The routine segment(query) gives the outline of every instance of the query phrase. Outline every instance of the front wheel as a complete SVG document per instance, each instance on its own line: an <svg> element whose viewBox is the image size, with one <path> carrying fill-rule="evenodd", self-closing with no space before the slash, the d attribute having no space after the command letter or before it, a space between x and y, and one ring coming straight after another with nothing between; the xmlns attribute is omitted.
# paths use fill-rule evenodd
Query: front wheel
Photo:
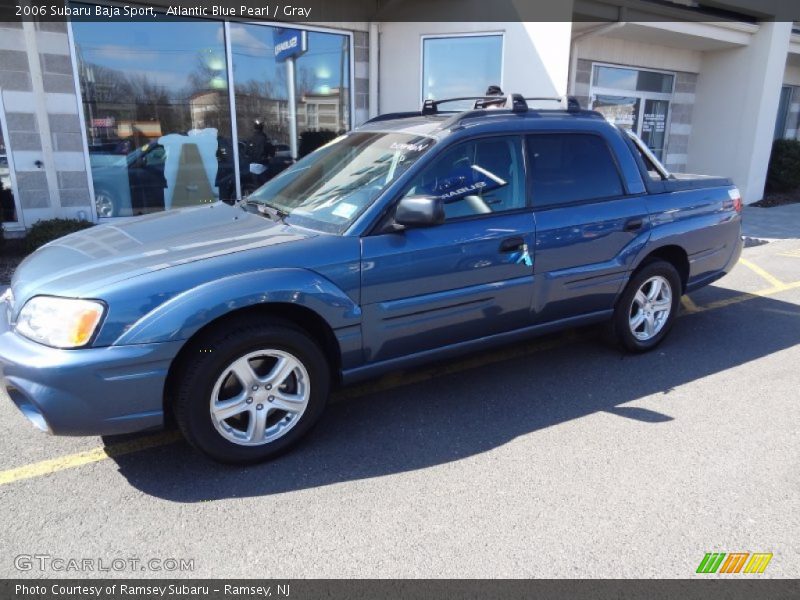
<svg viewBox="0 0 800 600"><path fill-rule="evenodd" d="M244 464L266 460L289 448L311 429L323 412L329 391L330 371L324 355L317 344L304 332L287 323L269 322L244 322L224 328L219 328L194 343L177 374L175 405L175 416L184 435L191 444L212 458L221 462Z"/></svg>
<svg viewBox="0 0 800 600"><path fill-rule="evenodd" d="M677 315L681 293L681 282L680 277L674 266L664 261L656 260L646 264L635 273L624 290L617 304L612 322L614 335L618 343L624 348L633 352L643 352L654 348L665 338L672 326Z"/></svg>

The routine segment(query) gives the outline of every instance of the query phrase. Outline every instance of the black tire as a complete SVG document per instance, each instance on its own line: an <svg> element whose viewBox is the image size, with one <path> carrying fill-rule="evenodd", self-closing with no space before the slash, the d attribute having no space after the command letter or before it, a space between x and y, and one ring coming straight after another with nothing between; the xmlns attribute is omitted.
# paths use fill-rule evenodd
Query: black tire
<svg viewBox="0 0 800 600"><path fill-rule="evenodd" d="M611 324L612 339L624 349L630 352L639 353L648 351L660 344L667 335L672 327L677 316L682 292L681 278L673 265L663 260L655 259L645 263L634 273L617 302ZM660 276L669 283L671 295L671 309L665 322L659 331L651 339L644 340L637 338L631 329L629 320L633 310L634 298L637 292L644 283L656 276Z"/></svg>
<svg viewBox="0 0 800 600"><path fill-rule="evenodd" d="M208 332L192 343L175 374L174 387L174 414L179 427L189 443L215 461L232 464L250 464L270 459L287 450L309 432L322 415L328 398L330 386L330 367L322 350L310 336L287 321L248 319L227 323ZM307 372L310 380L309 397L305 410L294 425L283 436L262 445L252 446L239 445L225 438L216 428L211 416L210 403L215 384L226 368L238 358L266 348L287 352L300 361Z"/></svg>

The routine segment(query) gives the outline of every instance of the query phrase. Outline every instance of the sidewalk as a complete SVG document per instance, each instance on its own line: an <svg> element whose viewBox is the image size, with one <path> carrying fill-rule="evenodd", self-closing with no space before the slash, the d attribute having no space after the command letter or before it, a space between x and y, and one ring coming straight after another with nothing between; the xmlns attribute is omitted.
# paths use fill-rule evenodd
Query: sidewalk
<svg viewBox="0 0 800 600"><path fill-rule="evenodd" d="M800 238L800 203L796 203L768 208L745 206L743 210L743 236L760 239L785 239Z"/></svg>

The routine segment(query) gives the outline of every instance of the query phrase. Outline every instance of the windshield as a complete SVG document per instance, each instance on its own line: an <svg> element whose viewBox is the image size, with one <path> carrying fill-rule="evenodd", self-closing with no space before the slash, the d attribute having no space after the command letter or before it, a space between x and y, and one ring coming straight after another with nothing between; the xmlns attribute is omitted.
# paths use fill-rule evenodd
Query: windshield
<svg viewBox="0 0 800 600"><path fill-rule="evenodd" d="M360 132L340 137L307 156L251 194L248 200L277 210L286 216L287 222L332 233L342 233L380 195L382 191L420 158L435 143L432 138L410 134Z"/></svg>

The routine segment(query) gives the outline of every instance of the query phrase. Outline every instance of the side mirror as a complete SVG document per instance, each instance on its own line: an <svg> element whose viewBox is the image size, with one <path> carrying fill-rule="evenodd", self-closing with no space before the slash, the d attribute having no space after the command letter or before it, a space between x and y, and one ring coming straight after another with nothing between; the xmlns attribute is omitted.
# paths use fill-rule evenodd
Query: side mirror
<svg viewBox="0 0 800 600"><path fill-rule="evenodd" d="M441 198L430 196L420 195L418 196L407 196L401 199L398 204L395 211L395 223L407 227L424 227L436 225L443 223L445 219L445 215L444 204Z"/></svg>

